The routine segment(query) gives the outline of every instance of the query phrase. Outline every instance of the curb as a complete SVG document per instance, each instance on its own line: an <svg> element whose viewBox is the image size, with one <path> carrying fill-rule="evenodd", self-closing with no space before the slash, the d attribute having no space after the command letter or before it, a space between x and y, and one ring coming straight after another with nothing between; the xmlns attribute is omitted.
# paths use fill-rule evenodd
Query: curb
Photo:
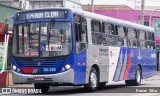
<svg viewBox="0 0 160 96"><path fill-rule="evenodd" d="M145 81L149 81L160 80L160 78L152 78L148 79L145 79Z"/></svg>

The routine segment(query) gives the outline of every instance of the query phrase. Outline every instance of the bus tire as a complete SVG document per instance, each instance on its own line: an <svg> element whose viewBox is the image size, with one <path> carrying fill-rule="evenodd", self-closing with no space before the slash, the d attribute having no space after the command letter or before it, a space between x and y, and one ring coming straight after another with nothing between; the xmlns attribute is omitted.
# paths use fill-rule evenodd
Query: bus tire
<svg viewBox="0 0 160 96"><path fill-rule="evenodd" d="M141 84L142 74L141 68L138 66L137 67L135 76L135 80L132 80L135 82L133 83L135 87L136 86L137 86Z"/></svg>
<svg viewBox="0 0 160 96"><path fill-rule="evenodd" d="M98 87L98 76L96 70L93 68L92 67L90 72L89 79L89 83L83 87L85 87L85 88L92 92L96 91Z"/></svg>
<svg viewBox="0 0 160 96"><path fill-rule="evenodd" d="M47 93L49 89L49 85L45 84L40 84L34 83L35 90L36 89L40 89L42 93Z"/></svg>
<svg viewBox="0 0 160 96"><path fill-rule="evenodd" d="M142 74L141 69L138 65L137 67L135 77L135 79L133 80L125 80L126 85L131 86L137 86L141 84Z"/></svg>

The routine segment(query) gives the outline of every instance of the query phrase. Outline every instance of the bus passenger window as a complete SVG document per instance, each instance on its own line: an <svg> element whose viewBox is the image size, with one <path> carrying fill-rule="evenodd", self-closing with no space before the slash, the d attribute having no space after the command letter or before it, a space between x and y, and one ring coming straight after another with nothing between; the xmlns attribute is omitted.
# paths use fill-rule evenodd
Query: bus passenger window
<svg viewBox="0 0 160 96"><path fill-rule="evenodd" d="M102 44L102 39L101 26L101 22L99 21L93 20L91 21L92 29L92 43L95 44Z"/></svg>
<svg viewBox="0 0 160 96"><path fill-rule="evenodd" d="M155 42L150 42L150 49L155 49Z"/></svg>
<svg viewBox="0 0 160 96"><path fill-rule="evenodd" d="M133 48L136 48L138 46L137 41L138 40L134 40L132 41L133 45Z"/></svg>
<svg viewBox="0 0 160 96"><path fill-rule="evenodd" d="M107 39L108 37L108 45L113 46L117 45L116 44L116 39L114 35L108 35Z"/></svg>
<svg viewBox="0 0 160 96"><path fill-rule="evenodd" d="M124 39L122 38L118 38L117 46L124 46Z"/></svg>
<svg viewBox="0 0 160 96"><path fill-rule="evenodd" d="M114 27L113 29L114 25L113 24L109 24L104 22L102 24L102 29L104 34L114 34Z"/></svg>
<svg viewBox="0 0 160 96"><path fill-rule="evenodd" d="M107 46L108 45L108 41L107 36L104 36L103 39L102 43L103 41L103 45Z"/></svg>

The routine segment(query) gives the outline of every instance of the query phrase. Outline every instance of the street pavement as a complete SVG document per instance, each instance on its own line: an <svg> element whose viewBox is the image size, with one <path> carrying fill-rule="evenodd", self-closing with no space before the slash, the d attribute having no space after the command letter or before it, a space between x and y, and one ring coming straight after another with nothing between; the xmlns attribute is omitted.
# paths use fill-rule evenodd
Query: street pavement
<svg viewBox="0 0 160 96"><path fill-rule="evenodd" d="M64 86L66 87L50 87L50 89L48 93L44 94L34 93L36 94L29 94L30 96L39 95L60 95L64 96L68 95L85 96L100 96L98 95L105 96L118 96L116 95L125 96L160 96L160 72L157 72L157 74L149 78L145 79L142 80L142 84L139 86L135 88L134 87L136 86L126 86L124 81L117 82L112 84L106 84L106 87L100 89L95 92L89 92L85 90L82 86L76 87ZM154 89L159 91L157 92L151 92L153 93L143 92L142 93L140 92L136 93L136 91L134 92L133 90L139 89L143 89L145 87L152 88L156 88ZM26 84L20 85L18 84L14 86L9 86L12 87L17 87L22 88L20 87L27 88L32 88L34 87L33 84ZM14 96L21 95L23 94L12 94ZM0 96L2 95L0 92ZM27 95L26 93L25 95Z"/></svg>

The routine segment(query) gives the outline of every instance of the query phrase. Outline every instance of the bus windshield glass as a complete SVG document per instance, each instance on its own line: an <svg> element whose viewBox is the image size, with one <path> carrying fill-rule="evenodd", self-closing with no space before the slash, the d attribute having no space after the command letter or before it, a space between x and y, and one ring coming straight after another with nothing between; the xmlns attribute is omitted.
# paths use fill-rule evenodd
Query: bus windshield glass
<svg viewBox="0 0 160 96"><path fill-rule="evenodd" d="M15 27L18 27L14 29L16 29L13 36L13 45L17 47L13 48L13 53L15 56L26 57L47 57L58 56L69 55L72 49L71 36L71 23L67 22L37 22L39 23L34 23L20 24Z"/></svg>

